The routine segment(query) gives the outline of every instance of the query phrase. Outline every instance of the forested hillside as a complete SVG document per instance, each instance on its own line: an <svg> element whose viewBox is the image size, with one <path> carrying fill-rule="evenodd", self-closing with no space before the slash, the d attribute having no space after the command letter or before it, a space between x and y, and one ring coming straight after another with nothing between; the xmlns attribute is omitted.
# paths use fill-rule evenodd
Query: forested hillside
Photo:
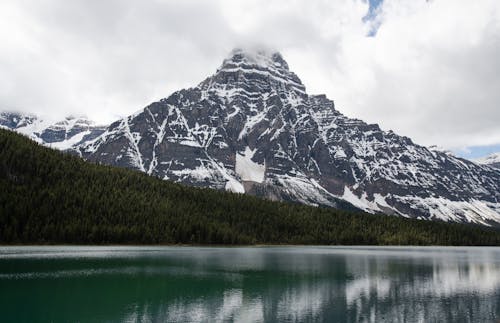
<svg viewBox="0 0 500 323"><path fill-rule="evenodd" d="M342 209L345 202L351 203L360 210L412 218L500 226L500 173L491 167L482 166L435 149L431 150L391 131L385 131L378 126L345 116L326 95L309 95L299 78L289 67L282 55L276 51L234 49L217 71L196 86L181 90L147 106L141 111L111 123L96 140L85 141L73 147L86 160L142 171L155 176L194 186L229 190L282 201L292 201L310 205L319 205Z"/></svg>
<svg viewBox="0 0 500 323"><path fill-rule="evenodd" d="M151 177L139 172L85 162L77 157L43 147L25 137L6 130L0 130L0 242L6 244L23 243L120 244L314 244L389 244L500 245L500 234L498 230L466 225L414 220L382 215L374 215L265 200L246 195L188 187Z"/></svg>

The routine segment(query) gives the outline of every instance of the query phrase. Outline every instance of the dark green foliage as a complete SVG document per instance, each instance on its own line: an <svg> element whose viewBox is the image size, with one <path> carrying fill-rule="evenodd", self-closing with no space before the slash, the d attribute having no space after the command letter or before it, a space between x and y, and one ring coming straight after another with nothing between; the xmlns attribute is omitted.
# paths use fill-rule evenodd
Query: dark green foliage
<svg viewBox="0 0 500 323"><path fill-rule="evenodd" d="M144 244L335 244L500 245L500 231L476 226L413 220L396 217L358 213L286 203L273 202L246 195L235 194L206 189L198 189L160 180L135 171L88 163L77 157L43 147L22 136L9 131L0 130L0 242L5 243Z"/></svg>

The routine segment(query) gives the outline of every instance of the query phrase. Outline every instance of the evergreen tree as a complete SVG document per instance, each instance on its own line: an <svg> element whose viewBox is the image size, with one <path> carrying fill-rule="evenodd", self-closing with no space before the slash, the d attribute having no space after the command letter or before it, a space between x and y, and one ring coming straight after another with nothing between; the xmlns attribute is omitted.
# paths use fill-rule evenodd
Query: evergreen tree
<svg viewBox="0 0 500 323"><path fill-rule="evenodd" d="M132 244L357 244L468 245L500 245L500 233L498 229L479 226L415 220L383 215L377 215L264 200L251 196L207 189L189 187L151 177L139 172L89 163L75 156L44 147L18 134L0 129L0 242L6 244L19 243Z"/></svg>

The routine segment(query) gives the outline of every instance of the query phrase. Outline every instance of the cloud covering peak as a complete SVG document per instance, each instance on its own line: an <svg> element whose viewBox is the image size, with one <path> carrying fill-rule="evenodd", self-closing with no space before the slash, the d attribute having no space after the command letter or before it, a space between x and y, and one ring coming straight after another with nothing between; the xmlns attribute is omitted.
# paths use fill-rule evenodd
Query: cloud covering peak
<svg viewBox="0 0 500 323"><path fill-rule="evenodd" d="M419 144L436 144L451 150L476 145L500 144L500 108L500 77L497 72L500 68L500 2L495 0L463 0L417 1L386 0L374 6L363 0L311 1L248 0L244 1L159 0L145 1L122 0L92 1L81 0L67 1L3 0L0 7L0 109L12 109L49 115L85 114L98 121L109 121L128 114L181 88L192 86L216 71L224 57L236 46L247 48L264 48L269 52L279 51L310 92L327 94L344 114L366 120L411 137Z"/></svg>

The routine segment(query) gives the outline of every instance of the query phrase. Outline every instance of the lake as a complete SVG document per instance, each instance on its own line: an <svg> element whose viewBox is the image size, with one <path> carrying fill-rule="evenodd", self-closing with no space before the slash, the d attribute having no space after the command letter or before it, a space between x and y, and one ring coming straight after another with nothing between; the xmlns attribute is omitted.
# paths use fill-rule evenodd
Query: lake
<svg viewBox="0 0 500 323"><path fill-rule="evenodd" d="M0 247L0 322L262 322L496 322L500 317L500 248L404 247L249 247L227 248L197 247Z"/></svg>

